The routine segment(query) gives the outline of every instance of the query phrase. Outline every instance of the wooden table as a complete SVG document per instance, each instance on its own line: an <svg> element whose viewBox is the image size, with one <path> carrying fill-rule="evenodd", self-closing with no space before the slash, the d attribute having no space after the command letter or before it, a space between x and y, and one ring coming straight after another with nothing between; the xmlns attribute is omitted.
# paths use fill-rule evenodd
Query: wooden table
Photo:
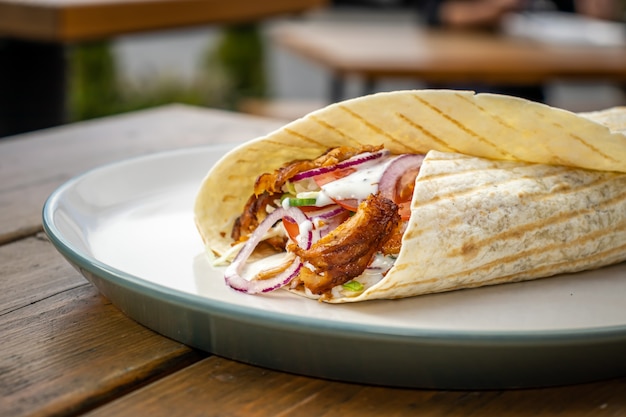
<svg viewBox="0 0 626 417"><path fill-rule="evenodd" d="M272 38L280 46L331 72L334 77L329 99L332 103L343 98L343 83L345 78L352 75L362 77L365 85L364 94L370 93L374 82L382 78L413 78L424 82L448 84L499 83L514 85L536 85L555 80L586 80L626 82L626 53L624 46L570 45L531 41L523 38L482 33L426 29L417 24L362 23L305 21L294 23L287 23L276 28Z"/></svg>
<svg viewBox="0 0 626 417"><path fill-rule="evenodd" d="M450 416L626 416L626 378L559 388L500 391L446 391L397 389L329 381L262 369L194 350L143 327L120 312L60 256L42 232L41 211L44 200L55 188L73 176L99 165L129 157L160 151L206 144L245 141L275 129L280 124L273 120L177 105L55 128L8 138L0 142L0 303L0 408L3 416L190 416L397 416L401 415Z"/></svg>
<svg viewBox="0 0 626 417"><path fill-rule="evenodd" d="M66 44L110 38L124 34L210 24L223 24L253 22L268 17L283 14L300 12L326 4L327 0L139 0L0 0L0 137L60 124L66 121L66 93L67 85Z"/></svg>

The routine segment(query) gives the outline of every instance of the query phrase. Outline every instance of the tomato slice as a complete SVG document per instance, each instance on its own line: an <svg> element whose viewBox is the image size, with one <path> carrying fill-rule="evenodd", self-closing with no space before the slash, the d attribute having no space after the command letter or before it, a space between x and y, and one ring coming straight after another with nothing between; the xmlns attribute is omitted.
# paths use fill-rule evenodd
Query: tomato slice
<svg viewBox="0 0 626 417"><path fill-rule="evenodd" d="M286 217L282 219L283 225L290 238L295 242L297 242L297 238L300 232L299 233L299 228L298 223L289 218Z"/></svg>
<svg viewBox="0 0 626 417"><path fill-rule="evenodd" d="M411 201L407 201L407 202L398 203L399 209L398 211L401 217L401 220L408 221L411 215L410 205Z"/></svg>
<svg viewBox="0 0 626 417"><path fill-rule="evenodd" d="M410 207L415 185L415 180L421 167L415 167L404 172L397 180L394 195L394 201L399 207L399 213L402 220L408 220L411 214Z"/></svg>
<svg viewBox="0 0 626 417"><path fill-rule="evenodd" d="M348 168L338 169L328 172L314 176L313 179L316 183L320 187L328 183L347 176L356 171L356 169L351 167L346 167Z"/></svg>
<svg viewBox="0 0 626 417"><path fill-rule="evenodd" d="M415 180L419 172L420 167L416 167L406 171L401 175L396 184L395 194L395 198L396 202L400 202L411 201L414 190L415 184Z"/></svg>
<svg viewBox="0 0 626 417"><path fill-rule="evenodd" d="M356 213L359 202L357 199L333 200L334 202L345 209Z"/></svg>
<svg viewBox="0 0 626 417"><path fill-rule="evenodd" d="M297 208L299 209L305 213L314 212L320 209L320 207L314 206L301 206Z"/></svg>

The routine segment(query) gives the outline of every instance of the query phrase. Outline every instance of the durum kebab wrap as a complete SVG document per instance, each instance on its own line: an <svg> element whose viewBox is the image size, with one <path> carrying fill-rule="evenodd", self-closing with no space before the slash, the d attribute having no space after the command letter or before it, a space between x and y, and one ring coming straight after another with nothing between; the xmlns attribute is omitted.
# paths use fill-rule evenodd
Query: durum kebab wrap
<svg viewBox="0 0 626 417"><path fill-rule="evenodd" d="M305 116L264 137L245 143L225 155L208 173L197 196L194 213L198 229L216 263L225 263L224 281L238 292L262 293L282 288L330 303L399 298L458 289L514 282L597 268L626 260L626 107L579 115L515 97L450 90L419 90L376 94L334 104Z"/></svg>

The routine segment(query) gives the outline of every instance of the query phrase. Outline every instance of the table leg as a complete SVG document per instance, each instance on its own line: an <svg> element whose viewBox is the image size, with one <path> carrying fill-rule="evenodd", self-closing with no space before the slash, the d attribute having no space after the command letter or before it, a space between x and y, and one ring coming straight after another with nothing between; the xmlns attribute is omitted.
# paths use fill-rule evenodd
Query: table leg
<svg viewBox="0 0 626 417"><path fill-rule="evenodd" d="M65 45L57 43L49 43L8 38L0 38L0 137L16 134L63 124L66 120L66 96L67 82Z"/></svg>
<svg viewBox="0 0 626 417"><path fill-rule="evenodd" d="M345 91L345 80L342 74L336 73L332 75L330 87L330 103L335 103L340 101L344 99ZM363 80L363 95L367 95L371 94L375 92L376 82L377 81L373 78L368 77Z"/></svg>
<svg viewBox="0 0 626 417"><path fill-rule="evenodd" d="M338 102L342 100L344 96L345 84L342 74L335 73L331 76L330 93L330 103L334 103Z"/></svg>
<svg viewBox="0 0 626 417"><path fill-rule="evenodd" d="M369 95L375 93L376 81L374 78L366 77L363 81L363 95Z"/></svg>

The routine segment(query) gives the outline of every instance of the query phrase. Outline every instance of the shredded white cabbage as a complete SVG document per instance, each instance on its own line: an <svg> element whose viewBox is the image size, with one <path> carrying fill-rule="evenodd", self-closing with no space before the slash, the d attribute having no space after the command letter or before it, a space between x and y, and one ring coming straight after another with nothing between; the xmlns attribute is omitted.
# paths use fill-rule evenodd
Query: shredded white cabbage
<svg viewBox="0 0 626 417"><path fill-rule="evenodd" d="M235 257L239 252L245 243L245 240L232 246L219 257L214 254L207 246L205 249L213 266L225 266L232 262ZM280 236L286 236L286 232L281 221L277 225L272 228L263 236L262 241L273 237Z"/></svg>

